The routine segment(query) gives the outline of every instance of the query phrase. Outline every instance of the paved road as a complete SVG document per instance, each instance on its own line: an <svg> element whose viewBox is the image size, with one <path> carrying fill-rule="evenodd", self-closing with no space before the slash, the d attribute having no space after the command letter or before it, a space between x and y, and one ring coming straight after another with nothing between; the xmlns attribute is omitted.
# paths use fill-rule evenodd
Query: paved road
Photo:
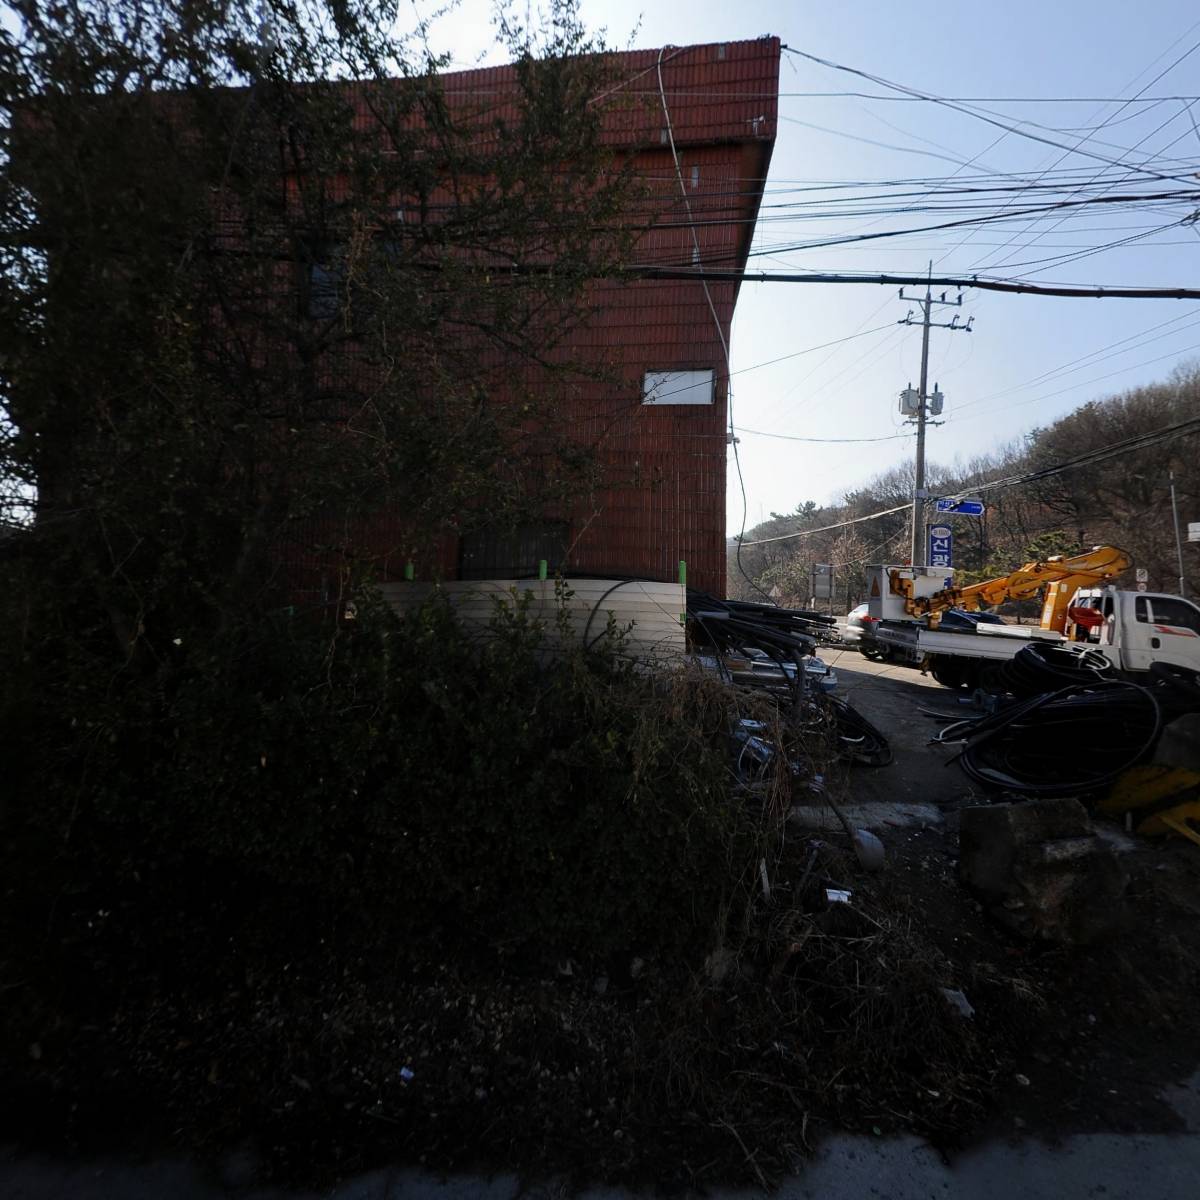
<svg viewBox="0 0 1200 1200"><path fill-rule="evenodd" d="M922 676L917 668L869 661L852 648L822 648L819 657L839 675L836 694L847 700L890 739L894 756L893 766L878 770L855 769L850 778L854 800L871 803L916 802L936 805L972 797L971 784L957 767L950 764L952 751L927 745L930 738L964 707L958 694L937 684L930 676ZM922 709L947 715L947 720L938 720L923 714Z"/></svg>
<svg viewBox="0 0 1200 1200"><path fill-rule="evenodd" d="M840 1137L829 1139L803 1173L785 1179L776 1194L782 1200L1045 1200L1195 1200L1200 1178L1200 1136L1186 1135L1091 1135L1074 1137L1053 1148L1034 1141L988 1144L949 1162L916 1138L875 1139ZM513 1176L443 1178L415 1171L378 1171L321 1191L289 1192L238 1182L222 1184L188 1164L173 1162L133 1165L95 1163L67 1165L26 1158L0 1157L0 1194L7 1200L286 1200L563 1200L572 1194L561 1185L522 1187ZM594 1189L584 1193L585 1200L639 1200L627 1191ZM732 1200L750 1200L761 1191L711 1192Z"/></svg>

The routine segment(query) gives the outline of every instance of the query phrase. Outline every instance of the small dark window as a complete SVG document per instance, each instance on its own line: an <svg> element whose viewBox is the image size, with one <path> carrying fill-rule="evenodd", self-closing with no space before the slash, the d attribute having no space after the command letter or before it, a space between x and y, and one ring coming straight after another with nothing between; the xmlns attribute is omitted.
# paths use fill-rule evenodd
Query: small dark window
<svg viewBox="0 0 1200 1200"><path fill-rule="evenodd" d="M344 247L337 245L323 245L310 248L305 261L304 293L303 304L306 315L315 320L329 320L337 316L342 309L346 280L346 265Z"/></svg>
<svg viewBox="0 0 1200 1200"><path fill-rule="evenodd" d="M527 578L537 574L541 560L547 560L549 573L553 573L565 564L568 526L560 521L521 525L512 531L483 530L463 536L460 543L460 578L464 580Z"/></svg>
<svg viewBox="0 0 1200 1200"><path fill-rule="evenodd" d="M1149 599L1154 623L1187 629L1200 635L1200 610L1191 604L1181 599L1159 596Z"/></svg>
<svg viewBox="0 0 1200 1200"><path fill-rule="evenodd" d="M1138 597L1135 604L1135 620L1140 623L1150 623L1149 603L1145 597Z"/></svg>
<svg viewBox="0 0 1200 1200"><path fill-rule="evenodd" d="M315 319L331 319L337 315L341 302L341 289L344 283L344 273L335 267L327 264L313 263L309 270L308 315Z"/></svg>

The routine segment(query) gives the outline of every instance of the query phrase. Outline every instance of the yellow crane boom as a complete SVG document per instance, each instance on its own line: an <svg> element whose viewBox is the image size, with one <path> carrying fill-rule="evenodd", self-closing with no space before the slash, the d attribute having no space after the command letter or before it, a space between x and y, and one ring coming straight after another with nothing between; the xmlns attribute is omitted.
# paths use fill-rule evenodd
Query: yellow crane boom
<svg viewBox="0 0 1200 1200"><path fill-rule="evenodd" d="M1034 598L1049 584L1041 620L1042 628L1062 630L1070 597L1080 587L1092 586L1117 576L1131 565L1131 557L1121 549L1110 546L1098 546L1085 553L1069 557L1055 556L1042 561L1029 562L1007 575L962 588L949 587L922 599L913 595L912 581L892 574L892 589L905 596L905 611L914 616L929 616L931 625L936 625L939 614L951 608L974 610L1008 601Z"/></svg>

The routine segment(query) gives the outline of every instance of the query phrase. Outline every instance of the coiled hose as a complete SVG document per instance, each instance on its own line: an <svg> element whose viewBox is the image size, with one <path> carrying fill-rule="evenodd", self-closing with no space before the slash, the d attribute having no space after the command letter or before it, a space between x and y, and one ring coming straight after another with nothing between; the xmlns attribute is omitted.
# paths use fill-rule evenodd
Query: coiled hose
<svg viewBox="0 0 1200 1200"><path fill-rule="evenodd" d="M1080 686L1113 679L1114 675L1113 663L1099 650L1085 649L1044 642L1032 642L1021 648L1013 658L996 669L996 680L1002 688L1019 697L1035 696L1073 686Z"/></svg>
<svg viewBox="0 0 1200 1200"><path fill-rule="evenodd" d="M1165 689L1114 680L1083 686L1072 686L1025 699L977 722L963 732L965 744L958 761L970 779L981 786L1036 797L1085 796L1099 792L1152 749L1162 730Z"/></svg>

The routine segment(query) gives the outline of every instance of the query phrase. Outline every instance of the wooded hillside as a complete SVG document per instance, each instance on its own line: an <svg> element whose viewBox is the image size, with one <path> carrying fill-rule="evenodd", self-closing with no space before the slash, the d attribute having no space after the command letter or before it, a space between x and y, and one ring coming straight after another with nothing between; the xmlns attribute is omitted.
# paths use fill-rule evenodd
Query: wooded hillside
<svg viewBox="0 0 1200 1200"><path fill-rule="evenodd" d="M926 478L932 495L979 494L988 502L984 518L952 518L958 579L966 583L1003 574L1031 558L1074 552L1090 545L1109 543L1128 549L1137 567L1148 569L1150 590L1177 591L1178 571L1168 478L1173 470L1181 525L1200 519L1200 458L1195 433L1166 437L1142 448L1121 451L1097 464L1077 466L1042 479L1018 482L1025 475L1148 435L1200 415L1200 364L1177 368L1167 380L1090 402L1021 440L955 466L930 464ZM908 561L909 509L848 525L842 523L910 503L914 465L908 460L847 493L840 504L824 506L801 500L792 514L779 514L746 532L738 563L736 538L730 542L728 586L731 597L761 599L760 589L784 605L809 603L813 563L833 563L835 580L834 612L845 612L866 597L865 566L870 563ZM1183 544L1188 593L1200 588L1200 546ZM812 529L823 531L779 541L748 544Z"/></svg>

